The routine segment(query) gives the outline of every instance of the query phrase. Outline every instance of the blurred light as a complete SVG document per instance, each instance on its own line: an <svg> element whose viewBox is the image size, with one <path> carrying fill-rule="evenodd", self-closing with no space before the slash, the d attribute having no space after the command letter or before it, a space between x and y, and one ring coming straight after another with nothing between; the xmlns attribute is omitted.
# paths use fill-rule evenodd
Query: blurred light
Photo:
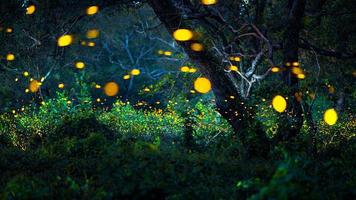
<svg viewBox="0 0 356 200"><path fill-rule="evenodd" d="M105 84L104 88L104 92L106 95L111 97L117 95L117 94L119 91L119 87L117 83L113 82L109 82Z"/></svg>
<svg viewBox="0 0 356 200"><path fill-rule="evenodd" d="M86 13L88 15L93 15L97 13L99 9L99 7L97 6L91 6L87 8Z"/></svg>
<svg viewBox="0 0 356 200"><path fill-rule="evenodd" d="M188 41L192 39L194 34L193 33L191 30L187 29L180 29L176 30L173 34L173 37L178 41Z"/></svg>
<svg viewBox="0 0 356 200"><path fill-rule="evenodd" d="M202 44L198 43L192 43L191 45L191 49L194 51L199 52L204 50L204 48Z"/></svg>
<svg viewBox="0 0 356 200"><path fill-rule="evenodd" d="M11 53L9 53L8 55L7 53L6 59L7 61L11 61L15 60L15 55Z"/></svg>
<svg viewBox="0 0 356 200"><path fill-rule="evenodd" d="M331 109L326 110L324 114L324 121L329 125L333 125L337 122L338 118L338 115L335 109L331 108Z"/></svg>
<svg viewBox="0 0 356 200"><path fill-rule="evenodd" d="M182 66L180 69L180 71L185 73L189 72L190 68L187 66Z"/></svg>
<svg viewBox="0 0 356 200"><path fill-rule="evenodd" d="M100 34L100 33L98 29L91 29L86 32L86 36L88 39L92 39L97 38Z"/></svg>
<svg viewBox="0 0 356 200"><path fill-rule="evenodd" d="M211 83L209 79L202 77L201 78L197 78L194 83L194 89L200 93L204 93L202 94L208 93L211 89Z"/></svg>
<svg viewBox="0 0 356 200"><path fill-rule="evenodd" d="M134 69L131 71L131 75L136 76L140 74L141 73L139 69Z"/></svg>
<svg viewBox="0 0 356 200"><path fill-rule="evenodd" d="M276 111L281 113L284 112L287 106L287 102L286 102L285 98L279 95L278 95L274 97L272 101L272 105L273 107Z"/></svg>
<svg viewBox="0 0 356 200"><path fill-rule="evenodd" d="M85 63L81 61L79 61L75 63L75 67L78 69L83 69L85 67Z"/></svg>
<svg viewBox="0 0 356 200"><path fill-rule="evenodd" d="M68 45L72 44L73 40L73 37L70 35L64 35L60 37L59 36L57 43L59 47L70 46Z"/></svg>
<svg viewBox="0 0 356 200"><path fill-rule="evenodd" d="M26 8L26 15L32 15L36 10L36 9L35 5L32 5Z"/></svg>

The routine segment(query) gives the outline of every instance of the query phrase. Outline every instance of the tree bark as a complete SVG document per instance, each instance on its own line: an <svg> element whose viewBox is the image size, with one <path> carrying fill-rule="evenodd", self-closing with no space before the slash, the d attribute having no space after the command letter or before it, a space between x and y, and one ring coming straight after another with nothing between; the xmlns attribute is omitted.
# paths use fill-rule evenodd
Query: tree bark
<svg viewBox="0 0 356 200"><path fill-rule="evenodd" d="M248 109L243 99L239 93L235 78L231 74L224 71L224 67L223 60L225 59L212 49L213 45L205 42L205 50L201 52L195 52L191 50L190 46L193 41L188 41L186 42L178 42L180 46L182 46L192 61L196 63L202 74L210 80L212 84L212 89L214 93L217 107L219 112L231 125L243 145L249 153L256 154L262 151L268 152L269 146L269 142L264 132L262 129L253 118L254 112ZM153 9L160 20L171 34L176 30L180 28L185 28L193 30L196 25L193 20L184 20L185 17L183 11L185 6L190 6L189 1L179 2L172 0L148 0L149 4ZM203 27L204 22L199 23L199 28ZM251 138L251 134L255 134L256 137ZM235 98L231 100L230 96L234 96ZM251 126L255 128L255 130L251 130ZM214 40L214 38L209 39Z"/></svg>
<svg viewBox="0 0 356 200"><path fill-rule="evenodd" d="M305 5L306 4L305 0L289 0L287 8L288 14L284 35L283 49L283 53L284 71L282 74L282 78L289 91L288 94L288 105L287 112L282 114L280 120L278 133L277 138L276 136L277 141L287 141L293 138L298 135L303 124L302 109L300 101L295 97L295 93L299 92L299 82L296 76L291 71L293 62L299 62L298 57L299 44L299 40L300 32L302 28L302 20L304 15Z"/></svg>

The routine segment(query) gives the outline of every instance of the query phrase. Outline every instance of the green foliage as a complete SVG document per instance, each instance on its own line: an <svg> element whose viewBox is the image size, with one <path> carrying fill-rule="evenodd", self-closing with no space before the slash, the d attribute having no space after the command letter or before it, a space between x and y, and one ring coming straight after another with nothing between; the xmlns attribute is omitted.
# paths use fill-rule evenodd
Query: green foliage
<svg viewBox="0 0 356 200"><path fill-rule="evenodd" d="M0 115L0 172L0 199L49 199L53 198L68 199L115 199L119 198L180 199L192 198L201 199L247 199L287 199L291 198L306 199L321 199L326 196L337 199L355 195L354 188L356 179L353 167L356 163L351 157L355 157L354 122L339 123L335 128L322 127L318 136L320 153L318 158L312 158L301 151L304 145L297 142L287 144L295 147L286 149L282 145L270 152L270 157L262 158L245 158L240 152L238 143L232 139L231 130L225 121L214 111L213 107L199 101L191 107L189 115L194 121L194 138L196 147L188 151L182 144L184 129L184 115L177 111L175 103L167 109L151 111L136 109L128 103L117 101L111 110L92 109L90 103L77 105L67 104L68 98L63 94L59 94L58 98L49 100L38 109L25 108L23 113ZM261 111L265 115L268 110Z"/></svg>

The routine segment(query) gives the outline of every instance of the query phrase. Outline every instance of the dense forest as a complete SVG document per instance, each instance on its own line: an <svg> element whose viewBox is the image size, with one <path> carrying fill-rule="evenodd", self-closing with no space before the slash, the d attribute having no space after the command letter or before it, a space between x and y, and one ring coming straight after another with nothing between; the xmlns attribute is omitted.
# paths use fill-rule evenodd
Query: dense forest
<svg viewBox="0 0 356 200"><path fill-rule="evenodd" d="M356 199L356 81L356 4L354 0L87 0L0 0L0 158L0 199Z"/></svg>

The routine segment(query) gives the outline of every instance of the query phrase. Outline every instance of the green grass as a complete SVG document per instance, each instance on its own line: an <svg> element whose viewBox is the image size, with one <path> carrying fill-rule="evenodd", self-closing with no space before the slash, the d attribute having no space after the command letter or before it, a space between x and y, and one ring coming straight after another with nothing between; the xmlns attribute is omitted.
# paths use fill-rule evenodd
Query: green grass
<svg viewBox="0 0 356 200"><path fill-rule="evenodd" d="M194 132L195 144L193 148L187 150L183 144L184 121L175 110L147 112L134 109L130 105L119 103L110 111L94 110L87 105L69 106L57 99L36 110L29 110L15 116L11 114L0 115L0 199L133 199L137 198L154 199L322 199L345 199L356 196L355 157L356 142L353 133L354 127L353 123L340 124L343 129L336 128L328 130L322 129L324 137L319 136L320 150L318 156L313 158L304 153L303 137L296 141L278 146L266 157L247 157L241 152L237 141L233 140L229 127L216 113L196 106ZM332 143L328 135L336 135Z"/></svg>

